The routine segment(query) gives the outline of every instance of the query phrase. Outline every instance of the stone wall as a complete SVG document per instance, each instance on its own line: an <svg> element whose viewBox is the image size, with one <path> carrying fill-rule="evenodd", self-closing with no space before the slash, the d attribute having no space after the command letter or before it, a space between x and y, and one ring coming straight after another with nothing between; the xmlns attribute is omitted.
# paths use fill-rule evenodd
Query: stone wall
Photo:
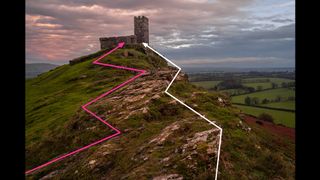
<svg viewBox="0 0 320 180"><path fill-rule="evenodd" d="M137 43L137 37L134 35L129 35L131 36L127 36L111 37L107 37L99 38L100 42L100 45L101 49L104 49L117 46L119 42L125 42L125 44L133 44Z"/></svg>
<svg viewBox="0 0 320 180"><path fill-rule="evenodd" d="M142 43L144 42L149 44L149 29L148 18L144 16L135 16L134 19L134 35L127 36L111 37L103 37L99 39L100 41L100 48L103 49L114 47L120 42L124 42L127 44L133 44Z"/></svg>

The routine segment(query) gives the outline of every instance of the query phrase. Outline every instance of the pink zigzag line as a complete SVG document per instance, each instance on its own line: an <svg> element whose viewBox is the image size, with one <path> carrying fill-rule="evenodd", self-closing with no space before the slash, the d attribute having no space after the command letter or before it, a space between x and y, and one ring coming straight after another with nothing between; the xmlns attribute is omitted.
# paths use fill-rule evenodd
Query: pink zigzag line
<svg viewBox="0 0 320 180"><path fill-rule="evenodd" d="M25 174L28 174L32 172L47 166L53 163L61 160L65 158L80 152L93 146L112 138L122 133L121 132L121 131L114 127L104 120L88 109L87 110L87 106L88 106L100 99L128 84L144 74L147 71L138 69L115 65L102 63L97 61L102 59L116 50L123 47L125 43L124 42L120 42L117 47L116 47L100 57L93 62L93 64L120 69L128 70L138 72L140 73L138 74L126 81L106 92L100 95L94 99L85 104L85 105L81 106L83 110L90 114L113 130L117 132L116 133L96 141L83 147L73 151L61 156L59 156L43 164L32 169L26 171Z"/></svg>

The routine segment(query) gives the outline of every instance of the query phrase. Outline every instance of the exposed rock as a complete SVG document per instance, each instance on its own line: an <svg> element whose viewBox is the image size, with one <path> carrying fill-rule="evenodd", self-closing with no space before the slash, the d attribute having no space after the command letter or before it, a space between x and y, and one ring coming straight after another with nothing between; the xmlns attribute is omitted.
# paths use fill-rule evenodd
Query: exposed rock
<svg viewBox="0 0 320 180"><path fill-rule="evenodd" d="M160 95L157 94L151 97L153 98L150 99L155 100L161 98Z"/></svg>
<svg viewBox="0 0 320 180"><path fill-rule="evenodd" d="M155 142L158 144L156 145L161 145L174 131L180 128L180 124L179 126L178 122L176 122L172 123L172 124L168 126L164 129L162 131L156 138L152 139L149 143L151 143Z"/></svg>
<svg viewBox="0 0 320 180"><path fill-rule="evenodd" d="M198 143L202 142L206 142L210 141L211 142L207 143L207 154L211 155L216 153L216 148L215 148L217 143L217 134L211 136L211 138L208 138L210 134L216 133L219 132L219 129L214 128L209 130L196 133L195 134L192 138L188 138L187 141L187 143L182 146L182 152L184 153L189 148L192 150L198 149L197 148ZM214 139L215 137L216 139Z"/></svg>
<svg viewBox="0 0 320 180"><path fill-rule="evenodd" d="M164 175L158 176L153 178L153 180L183 180L183 177L181 175L177 174L167 174L169 175Z"/></svg>
<svg viewBox="0 0 320 180"><path fill-rule="evenodd" d="M177 101L175 100L173 100L168 103L168 104L172 105L176 105L177 103Z"/></svg>
<svg viewBox="0 0 320 180"><path fill-rule="evenodd" d="M166 162L170 160L170 157L167 157L163 159L162 158L161 162Z"/></svg>
<svg viewBox="0 0 320 180"><path fill-rule="evenodd" d="M54 171L39 179L41 180L45 180L53 178L55 176L61 172L62 171L57 170L55 171Z"/></svg>
<svg viewBox="0 0 320 180"><path fill-rule="evenodd" d="M92 130L96 129L96 126L91 127L85 128L88 130Z"/></svg>
<svg viewBox="0 0 320 180"><path fill-rule="evenodd" d="M128 57L128 51L126 49L123 53L124 58L125 57Z"/></svg>
<svg viewBox="0 0 320 180"><path fill-rule="evenodd" d="M96 160L91 160L91 162L90 160L88 164L90 165L94 165L96 162Z"/></svg>
<svg viewBox="0 0 320 180"><path fill-rule="evenodd" d="M148 157L144 157L143 160L143 161L147 161L149 158Z"/></svg>
<svg viewBox="0 0 320 180"><path fill-rule="evenodd" d="M217 153L215 149L217 149L215 147L215 143L213 142L209 142L211 143L208 143L207 153L208 155L212 155Z"/></svg>
<svg viewBox="0 0 320 180"><path fill-rule="evenodd" d="M176 79L178 81L187 81L188 80L188 76L184 73L180 72Z"/></svg>
<svg viewBox="0 0 320 180"><path fill-rule="evenodd" d="M142 90L141 89L140 93L151 93L153 90L153 88L146 88Z"/></svg>
<svg viewBox="0 0 320 180"><path fill-rule="evenodd" d="M126 98L125 101L130 102L130 103L135 102L144 98L146 94L140 94L142 95L138 95L130 98Z"/></svg>
<svg viewBox="0 0 320 180"><path fill-rule="evenodd" d="M149 108L145 107L142 109L142 113L145 114L147 114L149 110L147 109Z"/></svg>

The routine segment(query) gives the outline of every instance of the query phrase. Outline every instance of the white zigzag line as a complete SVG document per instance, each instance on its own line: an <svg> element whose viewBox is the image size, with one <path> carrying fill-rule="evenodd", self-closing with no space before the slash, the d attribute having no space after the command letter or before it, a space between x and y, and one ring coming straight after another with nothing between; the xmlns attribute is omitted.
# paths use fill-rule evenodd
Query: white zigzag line
<svg viewBox="0 0 320 180"><path fill-rule="evenodd" d="M165 91L166 95L167 94L174 99L192 111L208 122L213 125L220 130L219 138L219 142L217 158L217 163L216 167L215 180L217 180L218 173L218 169L219 163L220 153L222 137L222 128L217 125L208 119L203 115L202 115L193 109L177 98L168 92L168 90L179 73L180 73L181 69L181 68L165 57L152 48L146 43L142 43L144 47L147 47L156 53L161 57L173 65L177 68L178 68L178 70L171 82L169 84Z"/></svg>

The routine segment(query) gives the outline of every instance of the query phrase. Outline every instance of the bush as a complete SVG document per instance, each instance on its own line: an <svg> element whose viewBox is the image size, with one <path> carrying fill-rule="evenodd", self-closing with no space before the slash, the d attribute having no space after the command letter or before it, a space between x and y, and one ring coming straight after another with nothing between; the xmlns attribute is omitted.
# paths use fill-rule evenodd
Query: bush
<svg viewBox="0 0 320 180"><path fill-rule="evenodd" d="M244 88L243 87L243 85L242 85L240 80L232 79L229 79L225 80L221 82L216 85L217 90L232 89Z"/></svg>
<svg viewBox="0 0 320 180"><path fill-rule="evenodd" d="M273 124L274 120L273 117L269 114L265 113L261 113L263 114L260 114L258 118L261 120L269 122L272 122Z"/></svg>
<svg viewBox="0 0 320 180"><path fill-rule="evenodd" d="M265 98L262 100L262 104L266 104L270 102L269 101L267 98Z"/></svg>
<svg viewBox="0 0 320 180"><path fill-rule="evenodd" d="M251 98L247 96L244 101L245 101L246 106L247 105L251 105Z"/></svg>
<svg viewBox="0 0 320 180"><path fill-rule="evenodd" d="M257 124L262 125L263 125L263 122L259 121L256 121Z"/></svg>

